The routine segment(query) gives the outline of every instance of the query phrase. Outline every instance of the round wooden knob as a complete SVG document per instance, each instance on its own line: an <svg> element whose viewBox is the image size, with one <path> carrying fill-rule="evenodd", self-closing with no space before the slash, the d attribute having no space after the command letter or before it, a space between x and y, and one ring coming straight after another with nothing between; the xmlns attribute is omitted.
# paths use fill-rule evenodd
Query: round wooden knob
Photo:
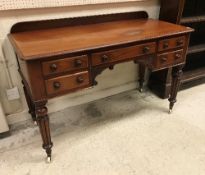
<svg viewBox="0 0 205 175"><path fill-rule="evenodd" d="M182 55L180 54L176 54L175 57L176 59L180 59Z"/></svg>
<svg viewBox="0 0 205 175"><path fill-rule="evenodd" d="M103 63L108 61L109 59L110 58L106 55L102 55L101 58L101 60Z"/></svg>
<svg viewBox="0 0 205 175"><path fill-rule="evenodd" d="M78 76L76 80L78 82L76 83L80 83L79 84L84 82L84 78L82 76Z"/></svg>
<svg viewBox="0 0 205 175"><path fill-rule="evenodd" d="M50 66L50 70L53 72L57 70L57 65L55 64L51 64Z"/></svg>
<svg viewBox="0 0 205 175"><path fill-rule="evenodd" d="M53 86L55 89L59 89L61 86L60 82L55 82L54 81Z"/></svg>
<svg viewBox="0 0 205 175"><path fill-rule="evenodd" d="M146 47L143 48L143 53L145 54L149 53L150 49L147 45Z"/></svg>
<svg viewBox="0 0 205 175"><path fill-rule="evenodd" d="M163 63L167 61L167 58L166 57L162 57L161 59L160 57L160 61Z"/></svg>
<svg viewBox="0 0 205 175"><path fill-rule="evenodd" d="M169 47L169 45L166 41L163 45L164 50L165 49Z"/></svg>
<svg viewBox="0 0 205 175"><path fill-rule="evenodd" d="M75 62L75 67L79 67L82 66L82 60L76 59Z"/></svg>
<svg viewBox="0 0 205 175"><path fill-rule="evenodd" d="M183 45L183 40L177 40L177 46L179 46Z"/></svg>

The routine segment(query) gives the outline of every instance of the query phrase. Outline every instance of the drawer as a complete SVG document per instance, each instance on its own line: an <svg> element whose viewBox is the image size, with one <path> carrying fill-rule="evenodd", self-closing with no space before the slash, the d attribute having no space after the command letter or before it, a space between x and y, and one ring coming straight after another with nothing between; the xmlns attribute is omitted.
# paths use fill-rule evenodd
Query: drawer
<svg viewBox="0 0 205 175"><path fill-rule="evenodd" d="M157 68L161 68L166 67L166 66L180 63L184 61L183 56L183 48L182 50L178 50L173 52L170 52L158 55L157 58L155 66Z"/></svg>
<svg viewBox="0 0 205 175"><path fill-rule="evenodd" d="M45 76L55 74L69 71L78 70L83 68L87 68L88 66L88 57L85 55L77 57L73 57L61 59L51 61L43 62L42 65L43 73Z"/></svg>
<svg viewBox="0 0 205 175"><path fill-rule="evenodd" d="M107 51L103 52L100 52L92 54L92 65L95 66L99 65L106 64L119 61L125 61L125 60L130 58L134 58L138 56L146 55L155 53L156 49L156 43L154 42L150 42L152 43L143 44L129 47L117 49Z"/></svg>
<svg viewBox="0 0 205 175"><path fill-rule="evenodd" d="M84 71L84 72L73 74L62 76L55 78L49 79L45 81L47 93L49 95L53 95L57 93L63 93L68 91L71 90L71 91L77 89L85 87L89 85L89 75L88 71Z"/></svg>
<svg viewBox="0 0 205 175"><path fill-rule="evenodd" d="M161 40L159 41L158 50L159 51L164 51L170 49L181 47L183 47L185 45L186 41L186 37L184 36L180 37L177 37L169 39Z"/></svg>

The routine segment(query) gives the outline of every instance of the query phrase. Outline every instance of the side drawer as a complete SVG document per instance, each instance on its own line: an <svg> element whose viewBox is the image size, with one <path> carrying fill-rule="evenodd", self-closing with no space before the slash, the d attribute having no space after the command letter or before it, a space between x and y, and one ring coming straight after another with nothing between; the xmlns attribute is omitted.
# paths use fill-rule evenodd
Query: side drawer
<svg viewBox="0 0 205 175"><path fill-rule="evenodd" d="M77 57L73 57L61 59L51 61L43 62L42 65L43 73L45 76L69 71L78 70L83 68L87 68L88 66L88 57L85 55Z"/></svg>
<svg viewBox="0 0 205 175"><path fill-rule="evenodd" d="M161 68L165 67L169 65L176 64L180 63L184 61L183 58L183 49L175 51L162 54L158 55L156 60L155 67L156 68Z"/></svg>
<svg viewBox="0 0 205 175"><path fill-rule="evenodd" d="M63 93L68 91L71 90L71 91L77 89L85 87L89 85L89 75L88 71L84 71L86 72L81 72L79 73L62 76L46 80L45 81L47 93L49 95L55 95L57 93Z"/></svg>
<svg viewBox="0 0 205 175"><path fill-rule="evenodd" d="M180 36L182 37L177 37L168 39L160 40L159 43L158 47L158 51L163 51L176 48L181 47L183 47L184 46L186 42L186 37L184 36Z"/></svg>
<svg viewBox="0 0 205 175"><path fill-rule="evenodd" d="M144 44L133 46L132 46L125 48L111 50L103 52L100 52L92 54L92 65L95 66L99 65L106 64L119 61L123 61L130 58L134 58L138 56L146 55L151 54L156 52L156 44L155 42L151 42L151 43Z"/></svg>

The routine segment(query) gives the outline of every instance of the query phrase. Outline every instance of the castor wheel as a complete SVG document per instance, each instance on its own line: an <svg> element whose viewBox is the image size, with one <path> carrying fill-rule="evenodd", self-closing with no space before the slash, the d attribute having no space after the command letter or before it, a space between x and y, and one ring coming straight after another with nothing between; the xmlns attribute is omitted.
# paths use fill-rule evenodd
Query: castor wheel
<svg viewBox="0 0 205 175"><path fill-rule="evenodd" d="M139 92L142 93L143 91L142 87L141 89L140 87Z"/></svg>
<svg viewBox="0 0 205 175"><path fill-rule="evenodd" d="M172 112L172 109L169 109L169 114L173 113Z"/></svg>
<svg viewBox="0 0 205 175"><path fill-rule="evenodd" d="M47 163L51 163L51 158L52 157L48 156L46 161Z"/></svg>

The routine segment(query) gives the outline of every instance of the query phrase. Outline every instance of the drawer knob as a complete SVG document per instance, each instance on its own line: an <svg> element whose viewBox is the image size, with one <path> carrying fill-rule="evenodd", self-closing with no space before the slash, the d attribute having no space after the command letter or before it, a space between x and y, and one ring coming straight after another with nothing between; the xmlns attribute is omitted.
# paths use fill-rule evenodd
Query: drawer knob
<svg viewBox="0 0 205 175"><path fill-rule="evenodd" d="M150 49L151 48L147 46L143 48L143 53L145 54L149 53Z"/></svg>
<svg viewBox="0 0 205 175"><path fill-rule="evenodd" d="M177 59L179 59L183 56L180 54L176 54L175 57Z"/></svg>
<svg viewBox="0 0 205 175"><path fill-rule="evenodd" d="M53 72L57 70L57 65L55 64L51 64L50 66L50 70Z"/></svg>
<svg viewBox="0 0 205 175"><path fill-rule="evenodd" d="M106 55L102 55L101 58L101 60L103 63L109 61L109 57Z"/></svg>
<svg viewBox="0 0 205 175"><path fill-rule="evenodd" d="M55 82L54 81L53 86L55 89L59 89L61 86L60 82Z"/></svg>
<svg viewBox="0 0 205 175"><path fill-rule="evenodd" d="M166 41L163 45L163 48L166 49L169 47L168 41L167 43Z"/></svg>
<svg viewBox="0 0 205 175"><path fill-rule="evenodd" d="M183 45L184 41L183 43L183 40L177 40L177 46L179 46Z"/></svg>
<svg viewBox="0 0 205 175"><path fill-rule="evenodd" d="M80 84L84 82L84 78L82 76L78 76L76 80L78 84L79 83Z"/></svg>
<svg viewBox="0 0 205 175"><path fill-rule="evenodd" d="M76 59L75 62L75 67L81 67L82 65L82 61L80 59Z"/></svg>
<svg viewBox="0 0 205 175"><path fill-rule="evenodd" d="M161 63L163 63L167 61L167 58L165 57L161 57L160 59Z"/></svg>

